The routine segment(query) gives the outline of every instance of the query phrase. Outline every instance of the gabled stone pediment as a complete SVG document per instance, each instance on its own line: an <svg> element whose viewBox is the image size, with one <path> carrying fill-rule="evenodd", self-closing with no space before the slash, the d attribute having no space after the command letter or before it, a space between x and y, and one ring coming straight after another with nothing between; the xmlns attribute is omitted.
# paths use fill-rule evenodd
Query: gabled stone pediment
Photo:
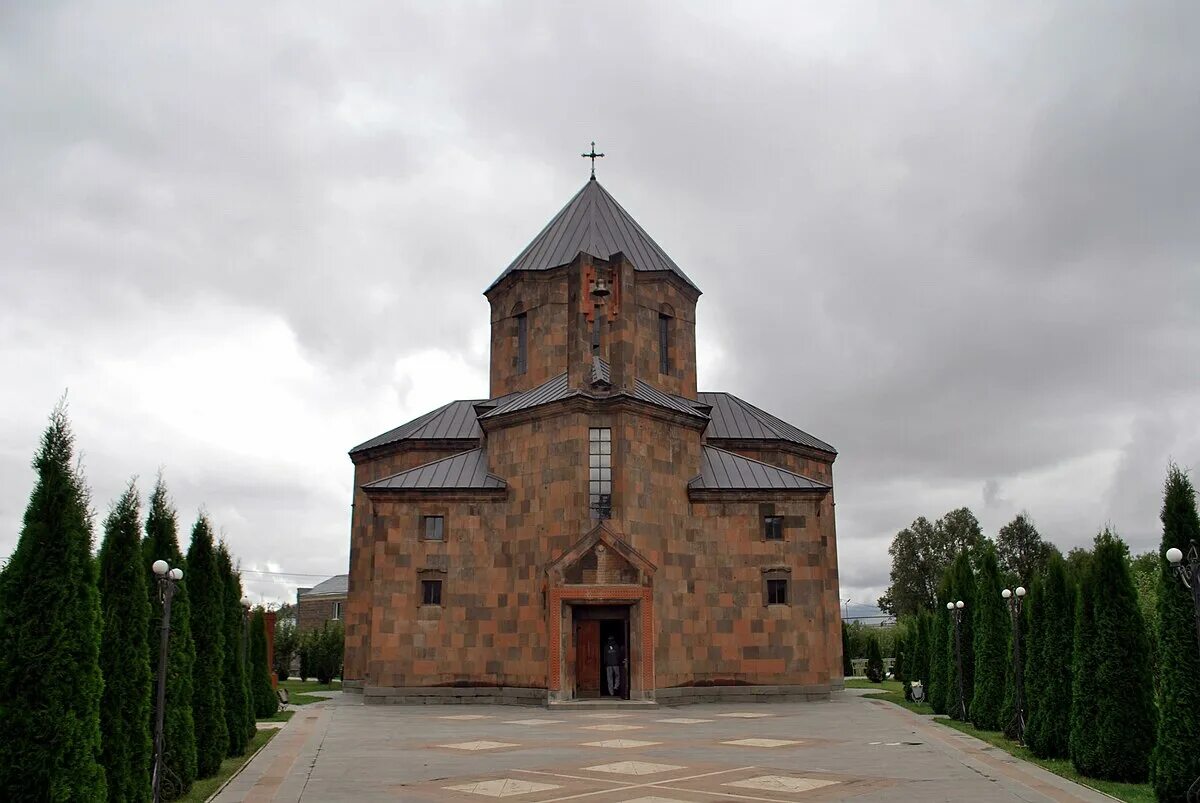
<svg viewBox="0 0 1200 803"><path fill-rule="evenodd" d="M647 585L657 568L620 536L603 523L596 526L546 568L552 585Z"/></svg>

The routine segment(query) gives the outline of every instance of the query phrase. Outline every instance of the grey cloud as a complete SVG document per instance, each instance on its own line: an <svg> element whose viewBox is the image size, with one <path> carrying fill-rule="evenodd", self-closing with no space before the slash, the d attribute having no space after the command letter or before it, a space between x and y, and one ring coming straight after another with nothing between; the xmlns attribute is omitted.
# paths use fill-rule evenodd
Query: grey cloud
<svg viewBox="0 0 1200 803"><path fill-rule="evenodd" d="M963 503L974 506L991 533L1023 506L1062 539L1081 539L1108 518L1141 549L1153 544L1165 461L1200 465L1194 370L1200 350L1198 243L1200 76L1192 45L1200 9L1176 2L1102 8L1081 3L821 7L609 4L599 6L423 5L155 8L9 4L0 28L0 367L28 376L27 391L0 392L14 414L0 433L1 520L15 524L28 476L28 448L49 402L94 356L71 343L136 330L149 310L171 311L185 327L227 308L285 320L313 372L295 426L321 429L333 414L343 450L309 457L294 492L268 454L278 434L264 433L263 454L225 475L215 455L244 446L219 438L183 458L199 461L181 493L219 508L240 555L258 567L293 544L288 567L341 567L351 471L343 449L399 422L412 388L446 383L444 374L396 375L395 362L436 347L461 358L483 393L487 367L476 347L488 310L480 292L587 177L580 153L593 138L605 153L600 179L702 288L700 335L723 352L700 384L736 392L836 445L842 582L863 596L886 586L888 538L918 515L937 516ZM1029 490L1031 480L1079 463L1093 474L1063 488ZM155 466L164 459L142 443L127 462ZM246 343L246 361L278 359L261 343ZM130 360L145 359L135 339L121 338ZM279 386L281 404L298 391Z"/></svg>

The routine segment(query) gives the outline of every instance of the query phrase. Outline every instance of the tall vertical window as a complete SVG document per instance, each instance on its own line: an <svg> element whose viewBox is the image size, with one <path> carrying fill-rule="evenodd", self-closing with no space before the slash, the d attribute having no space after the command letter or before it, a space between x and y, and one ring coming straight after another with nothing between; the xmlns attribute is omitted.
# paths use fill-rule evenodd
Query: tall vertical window
<svg viewBox="0 0 1200 803"><path fill-rule="evenodd" d="M527 313L522 313L516 316L517 332L517 344L516 367L517 373L524 373L527 369L528 327Z"/></svg>
<svg viewBox="0 0 1200 803"><path fill-rule="evenodd" d="M611 517L611 496L612 490L611 467L612 453L611 428L590 428L589 433L589 503L592 519L607 519Z"/></svg>
<svg viewBox="0 0 1200 803"><path fill-rule="evenodd" d="M671 369L670 362L669 348L670 334L670 324L671 320L670 316L663 314L659 314L659 337L660 359L660 373L669 374Z"/></svg>
<svg viewBox="0 0 1200 803"><path fill-rule="evenodd" d="M331 618L334 620L342 620L342 609L343 603L340 601L336 601L332 603L333 607L332 616Z"/></svg>

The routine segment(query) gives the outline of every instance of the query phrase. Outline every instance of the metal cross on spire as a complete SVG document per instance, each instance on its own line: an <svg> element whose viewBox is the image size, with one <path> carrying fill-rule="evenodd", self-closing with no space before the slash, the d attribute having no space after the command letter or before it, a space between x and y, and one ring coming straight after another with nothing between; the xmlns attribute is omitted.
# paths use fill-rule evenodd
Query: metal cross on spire
<svg viewBox="0 0 1200 803"><path fill-rule="evenodd" d="M590 153L585 153L581 154L581 157L591 159L591 175L590 180L595 180L595 158L603 158L605 154L595 152L595 144L594 140L591 144L591 149Z"/></svg>

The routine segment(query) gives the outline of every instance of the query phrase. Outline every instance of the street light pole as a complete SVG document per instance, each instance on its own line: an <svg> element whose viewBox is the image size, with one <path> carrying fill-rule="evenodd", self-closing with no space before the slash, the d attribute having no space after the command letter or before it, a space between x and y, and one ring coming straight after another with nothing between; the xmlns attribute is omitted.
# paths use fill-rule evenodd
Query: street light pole
<svg viewBox="0 0 1200 803"><path fill-rule="evenodd" d="M183 572L179 567L171 568L166 561L159 559L152 564L152 569L156 577L163 606L162 620L160 630L160 649L157 682L152 790L154 803L159 803L162 799L162 782L164 771L165 736L164 732L166 685L171 605L177 583L183 578Z"/></svg>
<svg viewBox="0 0 1200 803"><path fill-rule="evenodd" d="M1002 590L1002 596L1007 602L1010 613L1012 625L1013 657L1013 666L1015 689L1015 708L1014 717L1016 724L1017 741L1023 743L1026 723L1024 717L1023 672L1023 662L1021 652L1021 624L1020 620L1023 597L1027 594L1024 587L1018 586L1014 591L1007 589Z"/></svg>
<svg viewBox="0 0 1200 803"><path fill-rule="evenodd" d="M966 722L967 714L963 684L961 637L961 618L965 603L961 599L956 602L947 602L946 607L953 615L955 635L955 648L958 702L958 709L962 720Z"/></svg>
<svg viewBox="0 0 1200 803"><path fill-rule="evenodd" d="M1180 549L1173 547L1168 549L1165 556L1182 583L1186 588L1190 590L1193 598L1194 616L1197 633L1197 648L1200 649L1200 549L1194 541L1189 543L1186 565L1184 561L1184 554Z"/></svg>

